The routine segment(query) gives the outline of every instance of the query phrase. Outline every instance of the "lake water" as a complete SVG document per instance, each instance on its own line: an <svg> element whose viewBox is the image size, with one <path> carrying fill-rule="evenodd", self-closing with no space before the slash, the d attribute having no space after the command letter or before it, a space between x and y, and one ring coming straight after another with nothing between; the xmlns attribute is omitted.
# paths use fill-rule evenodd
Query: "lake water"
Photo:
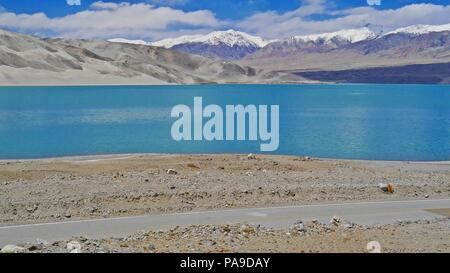
<svg viewBox="0 0 450 273"><path fill-rule="evenodd" d="M134 153L259 153L260 141L174 141L171 136L171 125L176 120L170 117L171 108L178 104L192 105L194 96L203 96L203 104L234 105L239 104L280 105L280 148L273 154L306 155L315 157L381 160L410 160L419 161L450 160L450 85L191 85L186 86L42 87L0 87L0 159L42 158L59 156Z"/></svg>

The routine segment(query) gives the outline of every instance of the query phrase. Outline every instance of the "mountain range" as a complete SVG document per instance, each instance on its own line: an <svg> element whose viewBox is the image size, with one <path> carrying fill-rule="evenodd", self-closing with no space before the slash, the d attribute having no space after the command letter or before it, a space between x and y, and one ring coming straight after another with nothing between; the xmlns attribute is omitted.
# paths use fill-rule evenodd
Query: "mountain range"
<svg viewBox="0 0 450 273"><path fill-rule="evenodd" d="M50 38L46 39L0 30L0 85L23 84L120 84L178 84L201 83L251 83L299 80L301 76L257 69L222 60L216 60L164 48L145 45L94 40Z"/></svg>
<svg viewBox="0 0 450 273"><path fill-rule="evenodd" d="M200 55L205 57L226 60L238 60L243 58L248 55L253 53L262 48L274 40L271 41L265 40L260 37L254 36L241 32L233 30L229 30L225 31L217 31L204 35L187 35L179 37L166 39L154 42L147 42L140 40L128 40L119 38L115 39L110 39L111 42L124 42L134 44L141 44L172 49L188 53Z"/></svg>
<svg viewBox="0 0 450 273"><path fill-rule="evenodd" d="M275 70L335 70L391 66L438 63L450 62L450 24L439 26L430 26L420 25L408 27L385 33L376 33L367 28L354 29L316 35L293 37L275 42L269 44L260 50L242 59L239 63L260 68L269 68Z"/></svg>
<svg viewBox="0 0 450 273"><path fill-rule="evenodd" d="M334 32L290 37L284 39L270 40L233 30L217 31L204 35L190 35L166 39L154 42L147 42L140 40L112 39L109 41L127 43L151 45L217 59L237 61L243 61L257 67L275 66L280 69L286 68L290 69L296 67L300 69L313 68L309 60L312 56L313 62L317 57L313 53L360 54L370 58L372 53L379 53L377 57L389 57L392 53L397 57L402 54L414 63L418 59L428 59L434 56L421 51L432 51L436 50L445 52L448 48L440 48L439 39L445 39L450 29L450 24L436 26L430 25L416 25L398 29L386 33L371 30L369 26L356 29L347 29ZM301 55L306 61L299 65L291 60ZM336 67L347 66L348 62L341 63L345 59L337 60L332 60L336 63ZM370 60L371 63L377 64L377 60ZM417 52L421 56L405 56L416 54ZM406 59L402 63L411 64ZM386 52L382 50L390 50L396 52ZM330 68L328 61L325 65ZM290 61L282 59L287 57ZM411 50L416 47L416 51Z"/></svg>
<svg viewBox="0 0 450 273"><path fill-rule="evenodd" d="M387 32L373 31L370 26L327 33L289 37L285 39L269 40L232 30L214 32L204 35L192 35L152 42L147 42L142 40L112 39L108 41L77 39L47 38L46 39L0 30L0 84L149 84L220 83L343 82L450 83L450 24L437 26L425 25L415 25Z"/></svg>

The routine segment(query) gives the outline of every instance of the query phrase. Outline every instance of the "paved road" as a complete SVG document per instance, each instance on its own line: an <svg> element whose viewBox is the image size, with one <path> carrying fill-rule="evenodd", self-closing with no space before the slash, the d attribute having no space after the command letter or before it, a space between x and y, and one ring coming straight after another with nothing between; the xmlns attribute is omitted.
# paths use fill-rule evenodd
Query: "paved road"
<svg viewBox="0 0 450 273"><path fill-rule="evenodd" d="M58 240L68 239L73 236L81 235L90 238L100 238L124 236L142 230L160 230L168 229L177 225L183 226L202 224L247 223L260 224L266 227L281 228L286 228L299 219L305 220L316 219L322 222L328 222L332 216L336 215L345 219L360 224L369 225L388 224L398 219L405 220L432 219L441 216L425 211L427 209L450 208L450 199L428 200L392 201L368 202L292 206L261 208L235 209L200 212L180 213L113 218L61 222L11 226L0 226L0 247L9 244L32 242L39 238L50 242Z"/></svg>

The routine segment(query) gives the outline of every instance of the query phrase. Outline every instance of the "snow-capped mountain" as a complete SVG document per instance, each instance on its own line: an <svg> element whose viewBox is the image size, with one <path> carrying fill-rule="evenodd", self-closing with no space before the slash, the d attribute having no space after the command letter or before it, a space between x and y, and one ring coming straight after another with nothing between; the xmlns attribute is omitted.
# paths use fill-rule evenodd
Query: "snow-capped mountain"
<svg viewBox="0 0 450 273"><path fill-rule="evenodd" d="M226 31L215 31L205 35L187 35L176 38L171 38L151 43L154 46L164 47L167 48L171 48L177 45L188 43L202 43L210 45L217 45L224 44L230 47L237 46L244 46L263 47L272 41L265 40L260 37L250 35L243 32L232 30L228 30Z"/></svg>
<svg viewBox="0 0 450 273"><path fill-rule="evenodd" d="M417 36L435 32L439 32L450 31L450 24L440 25L424 25L420 24L418 25L414 25L402 28L397 29L393 31L387 33L382 36L385 36L395 34L407 34Z"/></svg>
<svg viewBox="0 0 450 273"><path fill-rule="evenodd" d="M354 29L350 29L342 30L334 32L318 34L299 36L295 36L289 39L296 41L306 43L310 42L328 44L334 41L349 43L354 43L370 39L375 39L378 35L368 28L364 27L365 28Z"/></svg>
<svg viewBox="0 0 450 273"><path fill-rule="evenodd" d="M115 39L110 39L108 40L109 42L120 43L134 44L143 45L151 45L150 43L143 40L131 40L120 38L113 38Z"/></svg>
<svg viewBox="0 0 450 273"><path fill-rule="evenodd" d="M336 32L316 35L298 36L272 43L239 62L257 68L285 70L305 70L313 68L317 70L343 70L358 67L368 67L418 64L441 63L450 62L450 24L435 26L418 25L397 29L386 33L374 32L369 28L364 28L352 30L344 30Z"/></svg>
<svg viewBox="0 0 450 273"><path fill-rule="evenodd" d="M181 44L189 43L198 39L204 36L202 35L185 35L180 37L164 39L162 40L150 43L153 46L168 48L168 49L173 47L174 46Z"/></svg>
<svg viewBox="0 0 450 273"><path fill-rule="evenodd" d="M265 40L260 37L254 36L241 32L233 30L228 30L226 31L215 31L205 35L190 35L166 39L151 43L152 46L156 46L168 48L212 58L217 58L227 60L238 60L258 50L273 41L269 41Z"/></svg>
<svg viewBox="0 0 450 273"><path fill-rule="evenodd" d="M155 42L149 42L138 40L114 39L109 41L148 45L166 48L217 59L230 60L250 60L282 58L284 62L291 60L297 56L305 56L322 53L350 51L367 56L384 52L385 56L400 56L414 58L417 54L437 54L437 52L446 52L450 35L450 24L443 25L415 25L401 28L383 33L382 29L375 32L376 26L368 26L360 28L342 30L326 33L297 36L284 39L268 41L256 36L233 30L212 32L205 35L190 35L167 39ZM271 66L271 61L266 62Z"/></svg>
<svg viewBox="0 0 450 273"><path fill-rule="evenodd" d="M362 27L364 28L342 30L334 32L318 34L298 36L294 36L289 38L273 42L269 44L257 52L248 56L250 58L286 57L294 54L309 53L320 53L327 52L334 49L365 41L369 41L377 38L379 36L367 27Z"/></svg>

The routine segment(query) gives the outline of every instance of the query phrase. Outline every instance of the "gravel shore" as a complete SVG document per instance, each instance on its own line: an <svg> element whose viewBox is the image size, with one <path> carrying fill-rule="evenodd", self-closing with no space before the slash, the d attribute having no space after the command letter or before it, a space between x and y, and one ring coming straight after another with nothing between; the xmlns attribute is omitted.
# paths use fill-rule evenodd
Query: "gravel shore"
<svg viewBox="0 0 450 273"><path fill-rule="evenodd" d="M448 198L450 194L450 163L424 163L334 160L321 160L303 157L256 155L124 155L116 156L80 157L36 160L0 161L0 224L32 223L70 219L82 219L170 212L198 211L222 208L252 207L364 200L385 200L439 198ZM395 193L386 193L379 189L379 183L392 183Z"/></svg>
<svg viewBox="0 0 450 273"><path fill-rule="evenodd" d="M208 225L184 227L176 227L168 231L151 231L139 232L123 238L107 238L98 240L81 237L76 237L65 240L50 243L39 239L21 246L7 246L7 250L18 252L43 253L116 253L120 252L141 253L193 252L198 253L212 252L216 253L273 252L371 252L376 251L385 253L412 252L450 252L450 222L448 218L438 219L430 221L398 222L390 225L371 227L362 226L334 217L329 224L322 224L313 220L295 222L289 229L275 230L262 227L243 224L225 225Z"/></svg>

